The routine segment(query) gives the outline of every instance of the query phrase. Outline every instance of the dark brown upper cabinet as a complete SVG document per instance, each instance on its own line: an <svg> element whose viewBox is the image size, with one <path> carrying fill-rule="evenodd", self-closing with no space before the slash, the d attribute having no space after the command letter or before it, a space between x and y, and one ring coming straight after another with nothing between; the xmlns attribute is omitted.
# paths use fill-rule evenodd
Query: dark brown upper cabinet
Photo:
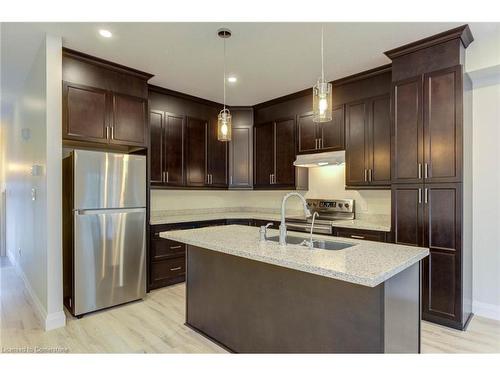
<svg viewBox="0 0 500 375"><path fill-rule="evenodd" d="M62 66L63 78L63 140L81 143L91 147L92 143L118 147L133 149L148 147L148 122L147 81L152 75L97 58L75 51L63 49L63 62Z"/></svg>
<svg viewBox="0 0 500 375"><path fill-rule="evenodd" d="M208 185L211 187L218 187L223 188L228 186L228 167L227 163L228 159L228 142L222 142L218 140L217 133L217 127L218 125L216 117L208 124L207 145L207 161Z"/></svg>
<svg viewBox="0 0 500 375"><path fill-rule="evenodd" d="M184 186L184 120L183 116L173 114L160 111L150 111L150 132L151 136L150 147L150 180L153 186Z"/></svg>
<svg viewBox="0 0 500 375"><path fill-rule="evenodd" d="M108 143L109 135L109 114L108 107L109 97L107 91L97 88L64 82L63 87L63 139L82 140L101 143Z"/></svg>
<svg viewBox="0 0 500 375"><path fill-rule="evenodd" d="M273 175L275 172L275 157L274 146L275 142L274 122L267 122L269 123L257 124L254 129L254 146L255 144L254 157L255 161L254 166L254 187L270 187L273 183Z"/></svg>
<svg viewBox="0 0 500 375"><path fill-rule="evenodd" d="M232 139L229 145L229 189L251 189L253 186L253 109L250 107L231 107L232 119Z"/></svg>
<svg viewBox="0 0 500 375"><path fill-rule="evenodd" d="M346 120L346 187L365 187L376 188L381 187L385 188L390 186L391 181L390 174L391 163L390 140L390 95L384 95L349 103L345 105Z"/></svg>
<svg viewBox="0 0 500 375"><path fill-rule="evenodd" d="M217 141L217 117L219 106L215 103L207 101L180 93L154 86L150 86L151 126L151 148L150 152L151 174L151 185L156 188L174 188L179 187L202 188L225 188L228 184L228 143ZM156 130L162 118L162 131ZM161 137L163 139L161 148L158 146Z"/></svg>
<svg viewBox="0 0 500 375"><path fill-rule="evenodd" d="M344 107L341 105L333 108L332 115L332 120L328 122L318 123L312 121L313 113L309 112L298 116L297 124L298 132L298 153L303 154L332 151L344 150Z"/></svg>
<svg viewBox="0 0 500 375"><path fill-rule="evenodd" d="M145 146L147 141L147 99L115 93L112 93L112 117L110 129L110 143L135 146Z"/></svg>
<svg viewBox="0 0 500 375"><path fill-rule="evenodd" d="M296 157L295 131L295 120L291 117L261 124L255 126L255 161L254 165L255 175L254 183L256 188L296 188L296 169L293 163Z"/></svg>
<svg viewBox="0 0 500 375"><path fill-rule="evenodd" d="M438 182L460 182L462 178L462 117L462 66L456 66L425 74L393 83L394 115L393 138L393 183Z"/></svg>
<svg viewBox="0 0 500 375"><path fill-rule="evenodd" d="M165 164L165 156L164 152L165 146L165 120L164 112L160 111L150 111L150 121L149 119L150 128L150 180L152 184L163 184L164 180Z"/></svg>
<svg viewBox="0 0 500 375"><path fill-rule="evenodd" d="M185 141L186 145L186 186L202 186L209 185L209 176L207 170L207 142L208 120L188 117L186 127L186 137Z"/></svg>

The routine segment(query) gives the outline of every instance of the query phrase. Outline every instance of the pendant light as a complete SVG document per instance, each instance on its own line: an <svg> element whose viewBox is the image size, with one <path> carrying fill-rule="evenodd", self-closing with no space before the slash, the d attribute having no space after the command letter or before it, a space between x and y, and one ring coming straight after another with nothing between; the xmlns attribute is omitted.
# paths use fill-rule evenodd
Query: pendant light
<svg viewBox="0 0 500 375"><path fill-rule="evenodd" d="M313 88L313 122L327 122L332 120L332 83L325 82L324 75L324 64L323 41L323 26L321 32L321 76L318 80L316 84Z"/></svg>
<svg viewBox="0 0 500 375"><path fill-rule="evenodd" d="M218 30L218 36L224 40L224 74L223 78L224 90L224 108L219 112L218 119L217 135L219 141L226 142L231 141L232 117L230 111L226 107L226 39L231 36L231 30L224 28Z"/></svg>

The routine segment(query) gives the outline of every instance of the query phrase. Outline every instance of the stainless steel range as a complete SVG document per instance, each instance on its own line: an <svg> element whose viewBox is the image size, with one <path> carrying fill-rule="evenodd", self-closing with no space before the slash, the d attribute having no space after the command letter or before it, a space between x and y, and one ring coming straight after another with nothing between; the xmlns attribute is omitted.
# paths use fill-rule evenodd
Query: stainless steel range
<svg viewBox="0 0 500 375"><path fill-rule="evenodd" d="M325 200L319 199L307 199L307 205L312 214L318 213L317 214L314 224L313 233L324 234L332 234L332 227L336 220L351 220L355 219L355 213L354 208L355 202L351 199L346 199L342 200L338 199ZM311 232L312 217L307 219L303 217L287 217L286 224L288 230L306 232Z"/></svg>

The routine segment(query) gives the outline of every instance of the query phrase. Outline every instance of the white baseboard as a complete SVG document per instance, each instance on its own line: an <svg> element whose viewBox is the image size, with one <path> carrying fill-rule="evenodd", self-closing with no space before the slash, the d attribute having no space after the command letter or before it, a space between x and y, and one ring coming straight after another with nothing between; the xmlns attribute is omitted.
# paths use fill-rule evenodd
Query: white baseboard
<svg viewBox="0 0 500 375"><path fill-rule="evenodd" d="M498 305L491 304L475 301L473 303L473 313L476 315L500 321L500 306Z"/></svg>
<svg viewBox="0 0 500 375"><path fill-rule="evenodd" d="M66 322L66 317L64 311L48 314L45 308L40 301L38 297L31 286L24 272L13 255L9 252L7 252L7 256L14 267L17 273L23 281L24 284L29 296L33 303L35 309L35 313L42 325L45 331L46 331L62 327L64 327Z"/></svg>

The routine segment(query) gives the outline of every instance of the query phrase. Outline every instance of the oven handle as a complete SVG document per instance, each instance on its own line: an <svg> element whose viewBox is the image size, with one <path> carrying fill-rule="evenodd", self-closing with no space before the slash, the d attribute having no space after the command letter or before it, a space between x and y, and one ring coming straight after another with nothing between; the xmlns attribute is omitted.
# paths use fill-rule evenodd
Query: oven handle
<svg viewBox="0 0 500 375"><path fill-rule="evenodd" d="M293 229L298 230L305 232L309 232L311 228L311 224L307 224L293 223L287 222L286 225L288 229L293 230ZM332 226L322 225L316 225L315 224L313 233L324 234L332 234L333 230Z"/></svg>

